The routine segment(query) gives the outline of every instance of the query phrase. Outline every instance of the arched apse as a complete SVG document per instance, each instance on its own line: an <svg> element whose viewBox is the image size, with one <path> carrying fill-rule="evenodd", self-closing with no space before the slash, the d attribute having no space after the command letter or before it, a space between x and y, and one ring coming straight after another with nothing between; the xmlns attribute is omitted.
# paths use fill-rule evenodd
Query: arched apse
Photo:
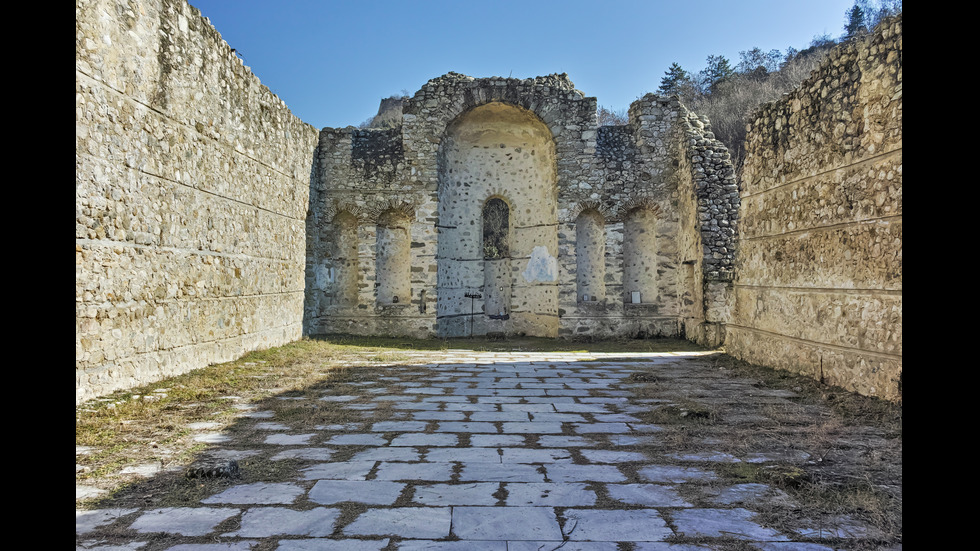
<svg viewBox="0 0 980 551"><path fill-rule="evenodd" d="M474 108L462 114L449 125L440 143L438 162L438 289L437 304L438 334L445 337L494 332L555 337L558 331L557 207L557 175L555 145L550 129L532 112L509 104L491 102ZM492 264L493 271L506 266L512 284L505 315L501 315L500 304L485 302L489 296L499 298L503 280L495 277L487 279L487 259L484 249L484 208L498 200L508 207L508 245L509 262ZM491 290L488 281L496 282Z"/></svg>

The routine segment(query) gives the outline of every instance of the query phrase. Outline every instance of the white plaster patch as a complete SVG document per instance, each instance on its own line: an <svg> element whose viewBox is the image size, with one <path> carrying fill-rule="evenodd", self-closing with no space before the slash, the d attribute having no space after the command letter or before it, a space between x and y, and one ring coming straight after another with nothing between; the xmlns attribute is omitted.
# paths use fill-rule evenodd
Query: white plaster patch
<svg viewBox="0 0 980 551"><path fill-rule="evenodd" d="M328 284L336 282L336 277L335 268L321 265L317 269L315 276L316 280L316 287L320 290L326 290L328 285Z"/></svg>
<svg viewBox="0 0 980 551"><path fill-rule="evenodd" d="M527 282L540 281L544 282L549 281L557 281L558 277L558 266L557 259L549 254L546 247L539 245L534 248L525 270L522 275Z"/></svg>

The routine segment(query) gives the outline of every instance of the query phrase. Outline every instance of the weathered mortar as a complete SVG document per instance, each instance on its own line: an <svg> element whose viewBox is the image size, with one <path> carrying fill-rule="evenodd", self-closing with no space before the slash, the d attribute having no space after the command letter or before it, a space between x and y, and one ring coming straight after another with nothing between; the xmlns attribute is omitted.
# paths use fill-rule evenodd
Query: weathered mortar
<svg viewBox="0 0 980 551"><path fill-rule="evenodd" d="M239 356L249 350L283 344L301 337L309 177L317 131L292 116L284 104L253 76L199 12L181 0L144 1L80 0L76 1L76 402Z"/></svg>
<svg viewBox="0 0 980 551"><path fill-rule="evenodd" d="M902 273L902 16L883 22L873 33L837 47L817 71L784 99L761 107L749 129L742 191L740 256L736 270L734 314L728 328L727 351L755 363L801 372L865 394L901 401Z"/></svg>

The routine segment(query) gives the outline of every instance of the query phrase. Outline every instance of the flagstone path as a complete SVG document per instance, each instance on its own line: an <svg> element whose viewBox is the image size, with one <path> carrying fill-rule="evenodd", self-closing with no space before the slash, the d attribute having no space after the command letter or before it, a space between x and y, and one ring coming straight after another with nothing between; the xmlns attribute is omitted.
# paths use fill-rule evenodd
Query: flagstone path
<svg viewBox="0 0 980 551"><path fill-rule="evenodd" d="M874 529L850 517L807 519L807 507L772 485L732 478L733 467L802 466L816 459L808 441L793 441L799 426L820 418L822 412L795 402L791 391L760 388L751 380L733 378L712 364L712 353L488 353L447 351L423 353L429 362L388 366L383 376L331 388L314 396L281 396L312 407L345 408L358 421L300 431L270 411L248 410L239 422L263 436L243 446L231 435L201 433L201 439L215 442L211 455L237 459L244 465L258 458L297 465L293 478L263 482L236 482L186 507L76 510L76 548L93 550L254 551L370 550L497 551L683 551L713 549L755 549L767 551L829 551L875 539ZM713 428L702 432L686 430L698 422L676 425L648 423L649 413L663 407L698 415L691 403L706 407L715 415ZM780 436L759 447L726 438L729 428L754 424ZM800 517L794 525L771 525L765 520L779 510Z"/></svg>

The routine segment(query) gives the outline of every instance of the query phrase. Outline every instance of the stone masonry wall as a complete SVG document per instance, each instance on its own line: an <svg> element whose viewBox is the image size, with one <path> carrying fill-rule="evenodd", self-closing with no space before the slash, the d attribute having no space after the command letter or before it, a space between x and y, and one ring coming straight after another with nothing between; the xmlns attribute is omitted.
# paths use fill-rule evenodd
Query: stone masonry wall
<svg viewBox="0 0 980 551"><path fill-rule="evenodd" d="M727 152L705 124L674 99L649 95L633 103L628 125L599 128L596 122L596 100L577 90L565 74L528 79L478 78L452 73L432 79L404 103L401 124L391 129L326 128L320 133L308 226L309 244L308 287L305 330L309 333L344 333L450 337L496 333L574 338L685 336L708 345L720 344L730 299L738 193ZM505 255L489 252L484 214L490 200L498 201L509 222L496 237L509 243ZM401 221L396 229L386 222L394 216Z"/></svg>
<svg viewBox="0 0 980 551"><path fill-rule="evenodd" d="M308 206L310 171L318 132L300 121L252 74L199 11L182 0L76 0L76 402L233 358L249 350L283 344L301 337L306 246L304 225Z"/></svg>
<svg viewBox="0 0 980 551"><path fill-rule="evenodd" d="M763 107L750 127L742 191L740 256L736 270L734 318L728 327L727 352L751 362L799 372L868 395L901 401L902 351L902 17L885 21L871 34L837 47L814 74L786 98Z"/></svg>

